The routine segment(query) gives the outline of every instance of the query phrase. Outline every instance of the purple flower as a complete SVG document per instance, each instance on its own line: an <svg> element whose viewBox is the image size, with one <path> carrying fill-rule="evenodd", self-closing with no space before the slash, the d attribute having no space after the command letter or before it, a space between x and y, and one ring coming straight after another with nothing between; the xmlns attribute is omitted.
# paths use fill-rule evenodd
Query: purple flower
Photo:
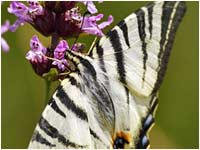
<svg viewBox="0 0 200 150"><path fill-rule="evenodd" d="M51 68L51 63L52 61L47 58L52 56L51 55L49 51L45 48L39 40L37 36L36 35L32 37L30 41L30 46L31 50L26 54L26 60L27 58L30 62L34 70L39 76L43 76L43 74L49 72L49 71Z"/></svg>
<svg viewBox="0 0 200 150"><path fill-rule="evenodd" d="M26 21L30 21L31 19L28 14L28 7L26 7L23 3L19 2L11 2L10 5L9 9L8 7L8 12L13 14L17 16L18 18L16 22L10 27L10 29L13 33L16 30L18 26L23 25Z"/></svg>
<svg viewBox="0 0 200 150"><path fill-rule="evenodd" d="M30 44L31 50L35 52L40 51L44 54L46 54L47 49L46 51L46 49L39 40L37 36L35 36L37 35L33 36L30 42Z"/></svg>
<svg viewBox="0 0 200 150"><path fill-rule="evenodd" d="M74 51L79 52L83 51L84 47L85 48L84 44L80 43L77 43L73 44L71 49Z"/></svg>
<svg viewBox="0 0 200 150"><path fill-rule="evenodd" d="M38 38L37 36L33 36L30 42L30 46L31 50L26 54L26 59L30 60L31 63L36 63L34 64L41 63L45 63L47 62L47 58L45 57L47 50L41 43Z"/></svg>
<svg viewBox="0 0 200 150"><path fill-rule="evenodd" d="M62 42L61 40L55 49L54 52L54 58L59 59L60 59L64 58L66 50L69 49L68 43L64 40L62 40Z"/></svg>
<svg viewBox="0 0 200 150"><path fill-rule="evenodd" d="M62 71L64 71L66 68L67 64L67 60L65 58L65 54L66 50L70 49L69 48L68 43L64 40L62 40L62 42L61 40L55 49L54 52L54 58L59 60L52 61L54 62L52 64L57 66L59 70L60 69Z"/></svg>
<svg viewBox="0 0 200 150"><path fill-rule="evenodd" d="M70 49L68 43L64 40L58 42L61 38L78 37L81 33L85 33L92 34L98 36L102 36L104 35L102 31L106 26L110 25L113 21L113 17L109 16L107 21L105 21L98 23L103 18L104 14L99 14L95 16L80 16L82 15L76 1L63 1L59 2L53 1L47 1L42 3L42 5L37 1L30 0L32 1L28 1L26 5L24 3L17 1L12 1L8 9L8 12L15 15L17 19L14 24L10 26L8 21L2 27L1 34L9 30L14 32L17 28L25 23L29 23L34 28L38 31L45 36L51 36L52 41L50 42L53 44L50 45L51 49L44 47L39 40L37 36L33 36L30 41L30 49L26 55L26 59L28 59L32 66L35 72L40 76L44 77L45 73L49 73L52 68L57 68L58 72L62 72L66 70L69 64L68 60L65 58L67 50L70 50L78 52L82 52L84 48L84 44L80 43L75 43ZM92 14L97 13L97 9L92 1L79 1L86 6L88 11ZM5 40L2 38L1 42L2 48L8 51L9 47Z"/></svg>
<svg viewBox="0 0 200 150"><path fill-rule="evenodd" d="M29 2L29 7L28 7L22 3L21 2L13 1L15 2L11 2L9 9L8 7L8 12L13 14L17 16L18 18L14 24L10 27L10 29L13 33L20 25L22 25L26 22L32 23L33 19L38 15L42 15L43 13L43 9L41 5L38 4L40 3L33 1L29 1L28 4Z"/></svg>
<svg viewBox="0 0 200 150"><path fill-rule="evenodd" d="M97 22L98 21L100 21L103 17L105 15L101 14L96 15L98 16L89 16L89 17L87 16L83 18L82 17L83 24L82 28L82 32L84 32L95 35L99 36L103 36L104 35L102 31L102 29L109 25L113 22L113 17L111 15L109 16L107 21L103 22L102 23L98 25Z"/></svg>
<svg viewBox="0 0 200 150"><path fill-rule="evenodd" d="M27 6L20 2L14 1L10 3L10 7L8 8L8 12L13 14L17 16L18 18L22 18L26 20L29 20L30 19L28 15L28 10L29 10Z"/></svg>
<svg viewBox="0 0 200 150"><path fill-rule="evenodd" d="M64 59L62 59L58 61L53 61L53 63L52 64L57 66L61 71L64 71L66 68L67 64L67 60L63 58Z"/></svg>
<svg viewBox="0 0 200 150"><path fill-rule="evenodd" d="M8 20L4 21L6 22L1 26L1 35L6 32L7 32L10 26L10 24ZM8 52L9 50L9 46L4 38L1 37L1 46L3 51Z"/></svg>
<svg viewBox="0 0 200 150"><path fill-rule="evenodd" d="M28 1L29 7L29 12L33 18L34 17L37 15L43 15L44 14L44 10L43 7L38 3L40 2L34 1Z"/></svg>
<svg viewBox="0 0 200 150"><path fill-rule="evenodd" d="M70 20L71 22L80 23L81 21L81 14L79 12L79 8L77 7L75 7L71 9L66 11L65 14L65 21L66 21Z"/></svg>

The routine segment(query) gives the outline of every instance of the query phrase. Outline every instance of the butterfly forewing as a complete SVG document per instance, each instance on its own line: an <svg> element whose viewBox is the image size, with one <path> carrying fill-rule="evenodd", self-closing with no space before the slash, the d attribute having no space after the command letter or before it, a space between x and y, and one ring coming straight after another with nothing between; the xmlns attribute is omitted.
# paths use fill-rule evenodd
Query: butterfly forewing
<svg viewBox="0 0 200 150"><path fill-rule="evenodd" d="M127 86L137 95L147 97L153 93L151 92L156 92L159 87L165 71L169 55L174 38L174 35L180 21L184 14L185 10L185 6L184 2L156 2L150 4L146 7L140 9L133 13L123 20L109 32L106 36L101 39L94 50L91 55L95 58L99 58L100 65L104 64L104 68L110 69L113 71L108 71L112 77L113 73L120 78L120 80L125 80L122 78L126 78Z"/></svg>
<svg viewBox="0 0 200 150"><path fill-rule="evenodd" d="M76 68L76 72L71 73L63 80L53 96L50 102L46 107L39 122L36 127L34 134L30 143L29 148L119 148L144 148L148 147L149 143L146 133L154 121L153 116L153 112L157 104L157 92L163 79L176 30L185 12L185 2L161 2L152 3L136 11L123 20L117 25L105 36L99 40L91 53L87 56L74 52L70 51L66 54L68 59L70 59Z"/></svg>

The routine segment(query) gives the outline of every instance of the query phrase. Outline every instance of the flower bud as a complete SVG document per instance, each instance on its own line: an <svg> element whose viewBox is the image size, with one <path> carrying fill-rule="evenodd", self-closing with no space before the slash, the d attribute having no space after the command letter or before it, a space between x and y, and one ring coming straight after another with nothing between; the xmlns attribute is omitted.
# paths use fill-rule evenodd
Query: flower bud
<svg viewBox="0 0 200 150"><path fill-rule="evenodd" d="M38 74L40 76L41 76L45 73L49 72L49 69L50 71L52 64L51 66L52 62L51 60L47 60L44 64L44 62L39 62L35 63L30 61L31 65L32 65L33 69L37 75Z"/></svg>
<svg viewBox="0 0 200 150"><path fill-rule="evenodd" d="M78 35L80 32L80 23L75 22L71 20L67 20L66 22L65 18L65 14L59 14L58 16L57 14L56 21L56 30L59 36L64 37L73 37L78 36Z"/></svg>
<svg viewBox="0 0 200 150"><path fill-rule="evenodd" d="M54 31L55 28L54 23L55 23L54 21L54 17L55 17L53 13L50 10L44 9L44 15L39 15L33 19L33 23L32 25L33 27L44 35L47 36L51 35Z"/></svg>

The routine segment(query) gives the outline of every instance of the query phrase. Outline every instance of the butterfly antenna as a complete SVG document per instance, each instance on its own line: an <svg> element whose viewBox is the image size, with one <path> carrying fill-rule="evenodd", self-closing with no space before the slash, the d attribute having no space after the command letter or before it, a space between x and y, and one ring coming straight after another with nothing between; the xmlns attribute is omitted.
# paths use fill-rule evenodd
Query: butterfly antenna
<svg viewBox="0 0 200 150"><path fill-rule="evenodd" d="M91 52L95 45L97 41L98 37L95 37L93 42L91 46L90 47L89 52L88 50L88 54L89 56Z"/></svg>

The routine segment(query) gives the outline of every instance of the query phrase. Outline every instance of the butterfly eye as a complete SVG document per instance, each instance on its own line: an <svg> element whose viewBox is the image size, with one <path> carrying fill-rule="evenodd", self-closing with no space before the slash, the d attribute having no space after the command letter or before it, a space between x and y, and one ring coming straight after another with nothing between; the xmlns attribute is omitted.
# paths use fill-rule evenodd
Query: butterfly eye
<svg viewBox="0 0 200 150"><path fill-rule="evenodd" d="M128 144L128 142L122 137L117 137L114 141L113 148L116 149L123 149L126 143Z"/></svg>

